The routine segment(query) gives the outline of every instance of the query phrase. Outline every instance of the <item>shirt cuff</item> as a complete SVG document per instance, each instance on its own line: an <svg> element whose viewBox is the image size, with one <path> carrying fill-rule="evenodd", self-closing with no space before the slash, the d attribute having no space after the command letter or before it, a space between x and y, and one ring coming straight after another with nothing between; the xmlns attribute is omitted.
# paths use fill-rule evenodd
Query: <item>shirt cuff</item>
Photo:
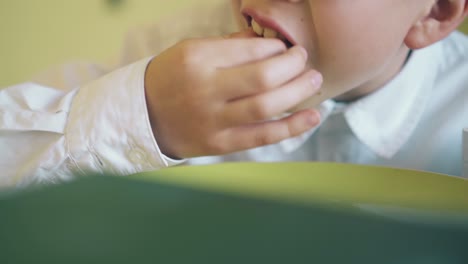
<svg viewBox="0 0 468 264"><path fill-rule="evenodd" d="M103 172L121 175L125 175L154 170L183 163L185 160L174 160L167 157L160 150L154 137L148 115L145 97L144 80L146 68L152 58L146 58L142 60L113 72L80 88L72 104L66 129L66 136L69 156L77 170L84 173L91 172Z"/></svg>

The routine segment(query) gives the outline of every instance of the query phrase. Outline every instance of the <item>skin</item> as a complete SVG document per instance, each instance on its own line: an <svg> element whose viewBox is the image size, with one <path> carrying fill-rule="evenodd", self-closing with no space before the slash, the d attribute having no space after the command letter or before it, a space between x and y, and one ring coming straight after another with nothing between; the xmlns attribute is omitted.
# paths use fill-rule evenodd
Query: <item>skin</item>
<svg viewBox="0 0 468 264"><path fill-rule="evenodd" d="M301 134L320 124L320 116L312 107L329 98L347 101L358 99L380 88L400 71L411 49L423 48L447 36L461 23L468 12L467 0L352 0L232 0L232 9L240 27L240 32L224 37L186 40L181 42L154 58L148 67L145 76L145 87L148 112L154 135L162 152L171 157L180 158L225 154L275 143ZM288 50L280 40L258 38L248 29L242 13L246 7L276 21L297 41L297 46ZM275 118L288 111L290 116L280 119Z"/></svg>
<svg viewBox="0 0 468 264"><path fill-rule="evenodd" d="M241 28L246 28L241 12L245 8L252 8L276 21L284 27L301 46L305 47L309 55L308 68L314 68L323 74L325 81L322 87L322 94L309 99L303 106L314 106L328 98L336 98L340 100L349 101L357 99L381 87L399 72L410 50L405 44L405 39L408 33L415 23L427 15L434 0L352 0L267 1L257 0L232 0L232 6L236 17Z"/></svg>

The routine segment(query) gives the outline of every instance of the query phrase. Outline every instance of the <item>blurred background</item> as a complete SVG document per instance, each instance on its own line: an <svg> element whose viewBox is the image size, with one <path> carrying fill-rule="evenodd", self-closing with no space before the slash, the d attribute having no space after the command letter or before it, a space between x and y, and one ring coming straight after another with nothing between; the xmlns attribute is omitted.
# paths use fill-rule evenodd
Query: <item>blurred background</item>
<svg viewBox="0 0 468 264"><path fill-rule="evenodd" d="M128 30L141 24L147 24L170 15L177 11L196 5L213 3L226 0L73 0L0 0L0 30L1 34L0 49L0 87L25 81L32 75L48 67L72 60L89 60L95 62L106 63L119 56L122 46L123 38Z"/></svg>
<svg viewBox="0 0 468 264"><path fill-rule="evenodd" d="M118 56L122 47L122 39L126 32L131 28L141 24L146 24L169 15L174 12L195 5L212 3L224 0L80 0L0 0L0 30L2 37L0 43L0 87L2 87L27 80L32 75L50 66L73 60L86 60L105 63ZM462 30L468 33L468 24L466 20Z"/></svg>

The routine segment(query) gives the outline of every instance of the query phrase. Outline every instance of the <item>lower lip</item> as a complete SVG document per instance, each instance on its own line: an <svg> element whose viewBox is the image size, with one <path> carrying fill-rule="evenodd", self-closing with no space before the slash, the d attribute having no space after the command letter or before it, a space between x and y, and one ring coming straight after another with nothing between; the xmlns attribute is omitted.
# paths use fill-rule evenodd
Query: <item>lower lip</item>
<svg viewBox="0 0 468 264"><path fill-rule="evenodd" d="M247 21L249 27L252 27L252 21L254 20L258 22L258 23L271 29L280 28L278 24L277 25L275 21L268 20L264 18L255 12L255 10L247 9L246 8L243 12L245 17L246 17ZM287 45L289 43L288 47L291 47L296 45L290 36L286 34L280 34L284 36L287 41Z"/></svg>

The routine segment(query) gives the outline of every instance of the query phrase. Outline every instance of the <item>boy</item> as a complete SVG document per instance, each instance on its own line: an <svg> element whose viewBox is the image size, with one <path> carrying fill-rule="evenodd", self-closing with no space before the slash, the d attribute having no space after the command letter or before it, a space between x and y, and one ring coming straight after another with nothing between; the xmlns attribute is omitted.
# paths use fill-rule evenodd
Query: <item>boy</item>
<svg viewBox="0 0 468 264"><path fill-rule="evenodd" d="M452 33L468 14L468 1L464 0L357 0L231 0L231 6L242 32L223 37L200 38L182 41L161 53L156 46L166 39L163 32L149 30L146 34L131 36L142 53L130 55L127 60L154 55L101 77L104 70L88 67L75 67L60 82L41 81L7 88L0 92L2 119L0 123L1 166L3 170L1 184L8 185L67 180L76 171L105 171L124 175L178 164L186 161L191 164L238 160L268 161L291 160L312 160L362 163L418 169L457 175L462 175L462 132L468 125L468 39L459 33ZM212 18L226 15L221 6L217 11L196 14L191 22L205 19L209 24L200 23L200 30L211 31L212 25L224 29L227 24ZM167 29L177 31L177 26Z"/></svg>

